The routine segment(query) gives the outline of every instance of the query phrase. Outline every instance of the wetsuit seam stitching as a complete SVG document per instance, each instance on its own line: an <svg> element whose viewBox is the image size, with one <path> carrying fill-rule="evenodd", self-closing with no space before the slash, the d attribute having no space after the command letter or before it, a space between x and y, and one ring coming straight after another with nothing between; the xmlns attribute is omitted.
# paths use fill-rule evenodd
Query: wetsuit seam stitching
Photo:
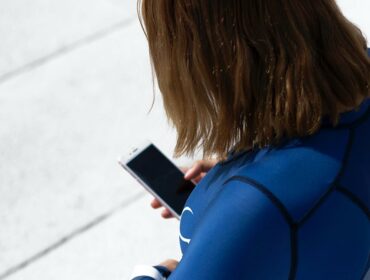
<svg viewBox="0 0 370 280"><path fill-rule="evenodd" d="M289 212L281 201L267 188L262 184L258 182L251 178L244 176L232 176L232 177L226 180L223 184L224 185L232 181L240 181L246 183L259 190L278 208L283 215L284 218L287 222L290 225L294 224L294 221Z"/></svg>
<svg viewBox="0 0 370 280"><path fill-rule="evenodd" d="M284 218L289 227L290 234L291 252L291 261L289 275L288 279L291 280L295 279L298 263L298 240L297 236L299 227L297 223L295 223L289 212L281 201L266 187L262 184L251 178L244 176L233 176L224 182L223 185L224 185L232 181L239 181L247 184L257 189L265 195L280 212Z"/></svg>
<svg viewBox="0 0 370 280"><path fill-rule="evenodd" d="M296 274L298 265L298 235L299 225L295 223L291 225L290 224L290 228L291 240L290 238L291 246L291 265L289 275L289 280L293 280L296 278Z"/></svg>
<svg viewBox="0 0 370 280"><path fill-rule="evenodd" d="M350 153L352 147L354 136L354 129L349 129L349 134L347 143L345 149L342 161L341 166L333 182L328 189L319 199L310 210L306 212L298 222L299 226L303 225L320 207L327 199L330 195L335 189L338 184L340 179L344 173L347 167L348 162Z"/></svg>
<svg viewBox="0 0 370 280"><path fill-rule="evenodd" d="M363 211L370 221L370 211L367 207L357 196L347 189L338 183L337 186L336 190L340 193L346 197L357 207L362 211Z"/></svg>

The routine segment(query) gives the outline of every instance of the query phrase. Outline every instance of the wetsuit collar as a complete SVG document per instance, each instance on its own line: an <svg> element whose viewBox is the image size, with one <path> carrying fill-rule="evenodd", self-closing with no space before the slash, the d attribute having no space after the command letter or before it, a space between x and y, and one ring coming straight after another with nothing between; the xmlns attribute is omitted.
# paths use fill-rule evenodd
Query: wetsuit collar
<svg viewBox="0 0 370 280"><path fill-rule="evenodd" d="M370 98L366 98L361 104L358 108L352 110L347 112L341 113L339 117L338 124L335 126L332 125L328 117L324 117L322 123L324 128L325 127L329 127L333 126L334 127L344 125L349 125L354 122L355 122L363 117L367 114L370 109Z"/></svg>

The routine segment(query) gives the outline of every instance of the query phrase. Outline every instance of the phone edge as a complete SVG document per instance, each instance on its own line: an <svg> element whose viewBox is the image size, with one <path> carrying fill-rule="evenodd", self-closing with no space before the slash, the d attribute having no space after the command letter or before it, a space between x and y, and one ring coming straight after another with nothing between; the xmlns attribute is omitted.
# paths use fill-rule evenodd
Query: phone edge
<svg viewBox="0 0 370 280"><path fill-rule="evenodd" d="M120 166L129 173L139 184L143 186L146 191L147 191L157 199L161 202L160 203L168 209L174 217L180 220L181 216L181 214L177 214L175 210L171 209L173 208L167 204L158 194L143 181L141 180L139 176L137 176L135 172L132 171L130 167L126 164L129 160L123 156L117 160ZM123 162L122 160L126 161L125 160L127 159L128 160L127 162Z"/></svg>

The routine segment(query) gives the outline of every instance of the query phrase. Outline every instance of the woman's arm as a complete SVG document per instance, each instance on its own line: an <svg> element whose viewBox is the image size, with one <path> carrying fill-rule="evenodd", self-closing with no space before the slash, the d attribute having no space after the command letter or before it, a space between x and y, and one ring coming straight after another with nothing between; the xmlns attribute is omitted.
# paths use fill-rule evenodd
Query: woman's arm
<svg viewBox="0 0 370 280"><path fill-rule="evenodd" d="M231 279L288 279L291 263L290 228L288 224L280 210L267 195L257 188L248 184L238 181L232 181L223 186L222 190L208 207L204 216L196 229L189 245L181 261L169 278L174 280Z"/></svg>
<svg viewBox="0 0 370 280"><path fill-rule="evenodd" d="M135 268L131 279L136 280L160 280L164 278L166 279L175 268L179 262L173 260L169 260L170 262L169 264L165 262L159 265L154 267L148 266L138 266ZM219 160L215 159L211 160L199 160L194 163L190 168L180 168L185 173L184 177L188 180L192 180L196 185L206 174L206 173L216 165L218 161ZM151 206L155 209L163 207L158 199L154 198L152 202L151 201ZM169 210L165 208L161 214L163 218L173 218L173 217Z"/></svg>
<svg viewBox="0 0 370 280"><path fill-rule="evenodd" d="M223 188L217 196L208 206L191 239L190 244L177 267L169 276L169 280L203 280L210 279L214 280L235 279L288 279L291 267L291 237L290 228L281 211L274 203L269 196L255 186L239 181L229 181ZM145 280L151 278L138 278Z"/></svg>

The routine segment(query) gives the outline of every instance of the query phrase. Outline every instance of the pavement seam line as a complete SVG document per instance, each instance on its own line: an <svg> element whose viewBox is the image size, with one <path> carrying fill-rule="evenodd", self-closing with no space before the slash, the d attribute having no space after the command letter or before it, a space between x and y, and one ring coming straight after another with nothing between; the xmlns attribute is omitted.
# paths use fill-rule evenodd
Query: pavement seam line
<svg viewBox="0 0 370 280"><path fill-rule="evenodd" d="M0 280L6 279L8 277L16 273L37 261L56 250L63 245L86 232L96 226L105 221L113 216L122 209L128 206L137 201L147 193L143 191L139 193L132 196L121 203L117 206L93 219L93 220L83 226L76 229L49 246L30 257L16 265L4 271L0 276Z"/></svg>
<svg viewBox="0 0 370 280"><path fill-rule="evenodd" d="M129 18L118 22L105 28L76 41L68 45L63 46L48 54L25 64L15 69L0 75L0 84L4 83L9 80L23 74L28 72L45 64L57 58L67 54L88 44L99 40L131 24L134 20L133 18Z"/></svg>

